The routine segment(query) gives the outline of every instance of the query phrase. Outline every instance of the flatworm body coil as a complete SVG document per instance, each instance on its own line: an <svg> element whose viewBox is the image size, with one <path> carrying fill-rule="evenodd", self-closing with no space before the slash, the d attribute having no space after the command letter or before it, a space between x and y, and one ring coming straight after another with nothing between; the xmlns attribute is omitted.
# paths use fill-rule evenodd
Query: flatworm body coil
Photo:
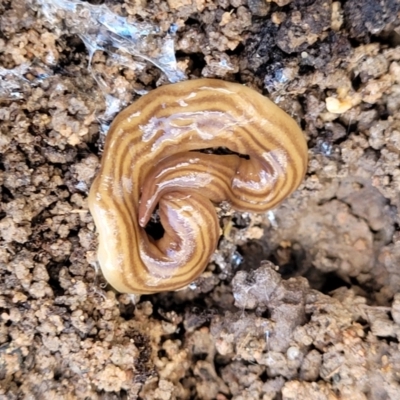
<svg viewBox="0 0 400 400"><path fill-rule="evenodd" d="M145 95L123 111L115 118L108 133L100 170L90 190L89 204L99 235L98 259L105 277L114 288L123 293L145 294L178 289L190 283L202 273L216 248L220 231L215 205L223 201L229 202L234 209L242 211L264 212L276 206L297 188L304 176L307 164L307 148L303 133L293 119L268 99L255 91L242 85L211 79L199 79L161 87ZM157 205L164 236L156 241L144 230ZM222 148L230 149L229 155L199 150Z"/></svg>

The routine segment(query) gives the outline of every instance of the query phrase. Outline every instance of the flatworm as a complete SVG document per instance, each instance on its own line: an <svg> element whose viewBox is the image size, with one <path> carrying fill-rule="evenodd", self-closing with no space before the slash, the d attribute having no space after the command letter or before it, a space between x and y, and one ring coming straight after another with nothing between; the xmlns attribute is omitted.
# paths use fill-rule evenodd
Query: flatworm
<svg viewBox="0 0 400 400"><path fill-rule="evenodd" d="M263 212L275 207L298 187L304 176L307 165L307 145L302 131L291 117L265 97L250 88L234 83L210 79L199 79L160 87L142 97L119 114L113 122L108 133L100 170L90 190L89 204L99 235L98 259L105 277L116 290L126 293L146 294L182 288L197 278L204 270L217 245L220 231L215 205L223 201L229 202L235 210ZM162 238L156 240L144 230L157 205L161 223L164 230ZM204 149L228 149L227 154L203 151Z"/></svg>

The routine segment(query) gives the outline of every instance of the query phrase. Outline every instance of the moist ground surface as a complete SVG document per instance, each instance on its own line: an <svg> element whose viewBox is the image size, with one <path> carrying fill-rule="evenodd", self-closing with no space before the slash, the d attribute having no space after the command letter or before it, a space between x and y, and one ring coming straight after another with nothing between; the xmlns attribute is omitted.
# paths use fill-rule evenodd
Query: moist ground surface
<svg viewBox="0 0 400 400"><path fill-rule="evenodd" d="M400 399L400 391L400 109L400 4L398 0L364 0L335 2L328 0L131 0L107 2L109 9L135 26L158 28L158 32L142 38L139 56L127 53L104 33L101 52L96 24L87 29L94 8L84 8L73 16L63 9L69 1L56 0L46 12L45 1L0 0L0 399L264 399L330 399ZM96 230L87 206L87 194L101 159L105 133L116 112L155 87L182 78L212 77L243 83L268 96L297 120L307 136L310 160L307 175L299 190L276 209L259 216L219 208L223 236L208 269L193 285L181 291L142 297L139 302L111 290L96 268ZM102 5L102 0L83 4Z"/></svg>

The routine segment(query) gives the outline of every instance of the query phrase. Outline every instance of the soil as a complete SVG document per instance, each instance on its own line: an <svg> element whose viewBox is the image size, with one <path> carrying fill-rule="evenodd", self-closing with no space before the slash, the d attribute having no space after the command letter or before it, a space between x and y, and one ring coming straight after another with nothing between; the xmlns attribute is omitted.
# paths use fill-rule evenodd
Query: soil
<svg viewBox="0 0 400 400"><path fill-rule="evenodd" d="M267 400L400 399L400 0L146 0L92 1L0 0L0 399L202 399ZM100 162L105 135L115 113L155 87L174 81L210 77L246 84L265 94L297 120L307 136L310 160L307 175L301 187L278 208L260 216L220 209L223 236L206 272L194 283L181 291L137 298L111 290L96 266L97 233L87 205L87 194ZM135 31L128 26L139 27L142 37L132 46ZM101 18L111 21L106 29L99 24Z"/></svg>

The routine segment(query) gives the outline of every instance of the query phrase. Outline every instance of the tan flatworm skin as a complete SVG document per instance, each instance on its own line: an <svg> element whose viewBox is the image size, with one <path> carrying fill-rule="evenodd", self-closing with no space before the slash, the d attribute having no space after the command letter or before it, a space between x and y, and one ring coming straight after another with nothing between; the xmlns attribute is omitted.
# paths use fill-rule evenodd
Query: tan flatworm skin
<svg viewBox="0 0 400 400"><path fill-rule="evenodd" d="M145 95L119 114L113 122L108 133L100 170L90 190L89 204L99 235L98 259L105 278L119 293L146 294L179 289L189 284L202 273L215 249L219 238L219 224L214 205L224 200L230 202L233 208L243 211L264 212L276 206L297 188L304 176L307 164L307 146L302 131L291 117L265 97L253 90L239 84L209 79L199 79L161 87ZM162 224L165 231L164 236L156 242L144 229L157 203ZM245 156L208 154L194 150L223 147Z"/></svg>

